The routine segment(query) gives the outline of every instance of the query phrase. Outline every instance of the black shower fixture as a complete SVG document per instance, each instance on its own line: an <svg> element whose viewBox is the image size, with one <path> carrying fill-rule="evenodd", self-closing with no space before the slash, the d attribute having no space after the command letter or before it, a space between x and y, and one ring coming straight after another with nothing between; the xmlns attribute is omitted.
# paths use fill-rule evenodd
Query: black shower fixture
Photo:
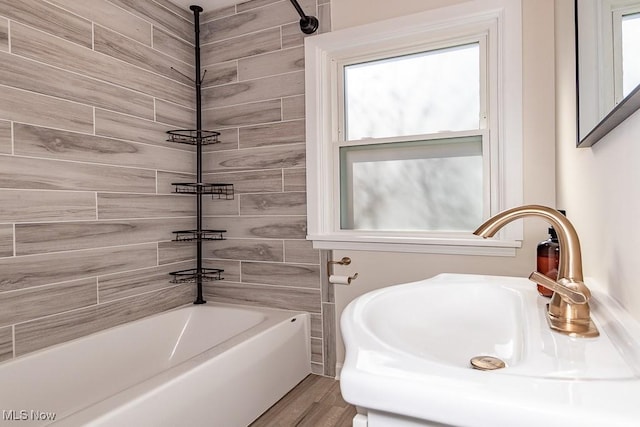
<svg viewBox="0 0 640 427"><path fill-rule="evenodd" d="M299 22L301 31L306 34L312 34L318 29L319 23L318 19L315 17L306 15L299 4L297 0L290 0L292 4L300 16L301 18Z"/></svg>

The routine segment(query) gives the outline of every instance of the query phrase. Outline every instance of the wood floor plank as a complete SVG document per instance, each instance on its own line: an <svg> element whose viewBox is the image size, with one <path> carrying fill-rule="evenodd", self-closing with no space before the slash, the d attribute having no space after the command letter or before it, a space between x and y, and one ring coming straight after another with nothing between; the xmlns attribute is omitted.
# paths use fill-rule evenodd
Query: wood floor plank
<svg viewBox="0 0 640 427"><path fill-rule="evenodd" d="M346 427L351 426L352 420L356 413L355 407L345 402L340 394L339 382L327 377L315 375L309 375L300 383L279 401L252 423L249 427L289 427L293 426L300 427Z"/></svg>

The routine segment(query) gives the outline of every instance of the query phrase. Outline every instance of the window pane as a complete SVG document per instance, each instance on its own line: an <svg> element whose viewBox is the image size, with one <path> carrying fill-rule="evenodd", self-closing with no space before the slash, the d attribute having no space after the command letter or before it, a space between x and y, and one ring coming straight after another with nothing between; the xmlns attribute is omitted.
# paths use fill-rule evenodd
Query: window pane
<svg viewBox="0 0 640 427"><path fill-rule="evenodd" d="M640 13L629 14L622 17L622 41L623 69L623 96L626 96L640 84L640 56L638 53L638 46L640 46Z"/></svg>
<svg viewBox="0 0 640 427"><path fill-rule="evenodd" d="M419 141L344 147L340 147L341 177L341 229L405 231L473 231L483 220L483 164L481 135L428 141Z"/></svg>
<svg viewBox="0 0 640 427"><path fill-rule="evenodd" d="M344 67L346 140L426 134L447 131L479 129L480 99L480 88L479 43L465 45L357 64Z"/></svg>

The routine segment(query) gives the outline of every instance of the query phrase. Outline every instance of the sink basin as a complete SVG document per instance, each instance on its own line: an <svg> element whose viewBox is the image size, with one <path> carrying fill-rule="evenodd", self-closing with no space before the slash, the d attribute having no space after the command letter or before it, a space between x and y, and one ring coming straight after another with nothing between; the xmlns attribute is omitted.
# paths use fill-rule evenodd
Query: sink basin
<svg viewBox="0 0 640 427"><path fill-rule="evenodd" d="M546 423L550 425L637 425L640 411L632 398L640 394L640 328L618 305L605 296L597 295L591 300L592 316L601 332L597 338L574 338L552 331L547 324L545 313L548 299L538 296L535 285L525 278L445 274L422 281L390 287L368 293L354 300L343 312L341 323L346 349L346 359L341 374L341 386L344 399L369 411L369 427L393 425L432 425L436 423L471 426L501 425L536 426ZM504 362L504 368L488 371L471 369L470 359L477 356L492 356ZM410 424L394 423L396 419L411 420Z"/></svg>
<svg viewBox="0 0 640 427"><path fill-rule="evenodd" d="M378 293L368 300L362 312L362 325L366 327L366 332L391 348L415 356L451 366L468 368L471 357L479 355L491 355L499 358L509 366L513 366L521 361L524 349L524 299L522 294L504 286L479 286L475 283L438 283L422 282L428 285L412 285L395 287Z"/></svg>

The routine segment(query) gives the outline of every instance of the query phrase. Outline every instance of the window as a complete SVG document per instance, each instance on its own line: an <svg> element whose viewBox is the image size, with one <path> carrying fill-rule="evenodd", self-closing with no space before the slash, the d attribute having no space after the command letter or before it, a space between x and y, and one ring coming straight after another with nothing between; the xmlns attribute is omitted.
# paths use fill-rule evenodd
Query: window
<svg viewBox="0 0 640 427"><path fill-rule="evenodd" d="M439 14L426 13L309 38L306 42L307 114L308 237L317 248L386 250L459 253L512 254L522 234L521 224L510 227L496 240L487 241L476 238L470 233L485 219L501 210L521 203L521 108L520 9L518 3L510 0L475 1L476 12L457 6L439 9ZM481 7L504 3L503 7L486 11Z"/></svg>
<svg viewBox="0 0 640 427"><path fill-rule="evenodd" d="M423 231L473 231L484 216L484 199L488 199L488 189L483 185L484 161L481 129L486 127L483 79L487 72L481 65L480 57L486 57L486 40L482 35L467 43L435 48L418 47L418 52L399 56L378 58L340 65L342 77L341 103L344 107L339 135L345 135L338 141L340 164L340 202L341 210L340 229L345 230Z"/></svg>

